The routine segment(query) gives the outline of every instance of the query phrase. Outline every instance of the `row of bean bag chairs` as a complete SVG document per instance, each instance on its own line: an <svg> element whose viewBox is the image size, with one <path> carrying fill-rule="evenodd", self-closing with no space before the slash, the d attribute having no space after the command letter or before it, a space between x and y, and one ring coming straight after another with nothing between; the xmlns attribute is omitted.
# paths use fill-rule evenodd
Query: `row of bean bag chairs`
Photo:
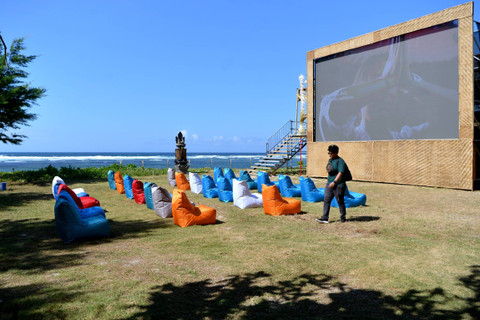
<svg viewBox="0 0 480 320"><path fill-rule="evenodd" d="M137 204L146 204L147 208L154 210L155 214L163 218L167 218L172 217L172 213L171 204L172 200L171 196L167 190L160 187L153 183L146 182L142 183L142 181L133 178L128 175L122 176L120 172L108 173L109 181L109 185L112 190L114 190L110 183L111 176L113 175L114 177L117 192L121 193L125 193L128 198L134 199ZM123 192L119 192L119 190L123 190Z"/></svg>
<svg viewBox="0 0 480 320"><path fill-rule="evenodd" d="M93 238L106 237L110 237L110 227L104 211L101 207L97 206L82 209L78 207L77 203L72 197L68 189L62 188L61 189L58 194L54 208L55 220L57 230L63 242L68 243L78 240Z"/></svg>
<svg viewBox="0 0 480 320"><path fill-rule="evenodd" d="M66 183L60 177L56 176L55 176L52 181L52 192L55 199L57 199L58 195L58 190L60 185ZM79 197L89 196L85 191L83 188L78 188L71 190Z"/></svg>
<svg viewBox="0 0 480 320"><path fill-rule="evenodd" d="M194 206L188 199L184 190L175 189L173 193L172 205L173 219L175 224L181 227L187 227L193 225L198 225L215 224L216 220L216 209L204 205Z"/></svg>
<svg viewBox="0 0 480 320"><path fill-rule="evenodd" d="M83 188L70 189L60 177L55 176L52 182L52 192L55 199L57 199L58 195L61 190L66 190L71 196L77 204L80 209L88 208L95 206L100 206L100 202L95 198L91 197L87 194Z"/></svg>

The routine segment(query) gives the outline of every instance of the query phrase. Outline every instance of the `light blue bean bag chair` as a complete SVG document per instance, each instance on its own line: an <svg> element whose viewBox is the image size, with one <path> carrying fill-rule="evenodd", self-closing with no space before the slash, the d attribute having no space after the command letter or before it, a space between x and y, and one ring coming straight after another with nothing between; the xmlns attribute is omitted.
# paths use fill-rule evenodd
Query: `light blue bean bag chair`
<svg viewBox="0 0 480 320"><path fill-rule="evenodd" d="M227 178L223 177L219 177L217 181L218 195L220 201L227 202L233 202L233 195L232 186Z"/></svg>
<svg viewBox="0 0 480 320"><path fill-rule="evenodd" d="M218 167L215 167L214 170L214 182L217 183L217 179L221 177L224 177L224 174L222 168Z"/></svg>
<svg viewBox="0 0 480 320"><path fill-rule="evenodd" d="M348 186L347 186L344 199L346 208L361 206L366 204L366 195L364 194L359 193L355 192L351 192L348 190ZM331 203L332 208L333 207L338 207L338 204L335 198L334 198Z"/></svg>
<svg viewBox="0 0 480 320"><path fill-rule="evenodd" d="M303 201L310 202L310 203L319 202L324 200L324 188L316 188L316 187L312 179L303 177L300 177L299 180L300 180L301 196Z"/></svg>
<svg viewBox="0 0 480 320"><path fill-rule="evenodd" d="M134 199L132 186L133 182L134 179L130 176L129 175L125 175L123 179L124 181L125 194L128 198L133 199Z"/></svg>
<svg viewBox="0 0 480 320"><path fill-rule="evenodd" d="M231 168L227 168L224 170L224 174L225 178L227 178L232 186L233 186L232 180L237 178L235 174Z"/></svg>
<svg viewBox="0 0 480 320"><path fill-rule="evenodd" d="M262 171L258 171L257 176L257 188L259 193L262 193L262 184L264 184L268 186L276 185L278 188L278 185L279 183L275 181L273 183L270 179L268 175L268 173Z"/></svg>
<svg viewBox="0 0 480 320"><path fill-rule="evenodd" d="M148 209L154 210L154 206L152 194L152 187L157 185L154 183L144 182L144 193L146 205Z"/></svg>
<svg viewBox="0 0 480 320"><path fill-rule="evenodd" d="M107 176L108 176L108 180L110 189L115 190L116 190L115 177L115 171L111 170L109 170Z"/></svg>
<svg viewBox="0 0 480 320"><path fill-rule="evenodd" d="M240 175L238 180L247 182L247 184L250 190L255 189L257 189L257 180L252 179L250 175L247 170L242 170L241 172L240 170Z"/></svg>
<svg viewBox="0 0 480 320"><path fill-rule="evenodd" d="M218 190L216 185L213 179L210 175L203 175L202 178L202 192L204 197L209 198L217 198L218 196Z"/></svg>
<svg viewBox="0 0 480 320"><path fill-rule="evenodd" d="M84 217L82 218L80 211L73 201L73 200L67 198L68 192L61 191L56 201L54 209L56 227L61 238L64 243L70 243L77 240L93 238L106 237L110 237L110 227L108 221L103 214L93 214L93 210L83 211Z"/></svg>
<svg viewBox="0 0 480 320"><path fill-rule="evenodd" d="M300 197L301 195L301 189L299 185L294 185L292 182L290 177L286 175L279 175L278 187L279 187L280 192L283 197Z"/></svg>

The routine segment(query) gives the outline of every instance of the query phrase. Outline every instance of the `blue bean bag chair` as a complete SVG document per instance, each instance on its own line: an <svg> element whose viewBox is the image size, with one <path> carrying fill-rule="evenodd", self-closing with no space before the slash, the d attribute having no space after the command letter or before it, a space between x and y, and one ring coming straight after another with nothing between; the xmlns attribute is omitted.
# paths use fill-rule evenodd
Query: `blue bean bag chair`
<svg viewBox="0 0 480 320"><path fill-rule="evenodd" d="M107 176L108 176L108 180L110 189L115 190L116 190L115 177L115 171L111 170L109 170Z"/></svg>
<svg viewBox="0 0 480 320"><path fill-rule="evenodd" d="M324 188L316 188L316 187L312 179L308 178L300 177L300 181L301 195L303 201L310 202L310 203L319 202L324 200Z"/></svg>
<svg viewBox="0 0 480 320"><path fill-rule="evenodd" d="M123 179L124 181L125 194L128 198L133 199L134 199L132 184L134 179L128 175L125 175Z"/></svg>
<svg viewBox="0 0 480 320"><path fill-rule="evenodd" d="M255 189L257 189L257 180L252 179L250 175L247 170L242 170L241 172L240 170L240 175L238 180L247 182L247 184L250 190Z"/></svg>
<svg viewBox="0 0 480 320"><path fill-rule="evenodd" d="M224 170L224 174L225 178L227 178L232 186L233 186L232 181L233 179L237 179L236 175L235 174L231 168L227 168Z"/></svg>
<svg viewBox="0 0 480 320"><path fill-rule="evenodd" d="M346 208L361 206L366 204L366 195L364 194L359 193L355 192L350 192L347 186L344 198ZM338 204L335 198L334 198L331 203L332 208L333 207L338 207Z"/></svg>
<svg viewBox="0 0 480 320"><path fill-rule="evenodd" d="M233 197L232 186L227 178L223 177L219 177L217 181L218 195L220 201L227 202L233 202Z"/></svg>
<svg viewBox="0 0 480 320"><path fill-rule="evenodd" d="M301 189L299 185L294 185L292 182L290 177L285 175L279 175L278 187L279 187L280 192L283 197L300 197L301 195Z"/></svg>
<svg viewBox="0 0 480 320"><path fill-rule="evenodd" d="M144 193L146 205L148 209L154 210L154 206L152 194L152 187L157 185L154 183L144 182Z"/></svg>
<svg viewBox="0 0 480 320"><path fill-rule="evenodd" d="M214 170L214 182L217 183L217 179L221 177L224 177L224 174L222 169L218 167L215 167Z"/></svg>
<svg viewBox="0 0 480 320"><path fill-rule="evenodd" d="M209 198L217 198L218 196L218 190L216 185L213 179L210 175L203 175L202 178L202 192L204 197Z"/></svg>
<svg viewBox="0 0 480 320"><path fill-rule="evenodd" d="M258 171L257 176L257 188L260 194L261 192L262 194L262 185L264 184L268 186L276 185L278 188L278 182L274 181L274 182L271 181L268 175L268 173L262 171Z"/></svg>
<svg viewBox="0 0 480 320"><path fill-rule="evenodd" d="M67 197L68 193L64 191L61 191L56 201L54 209L56 227L61 238L64 243L70 243L77 240L92 238L106 237L110 237L110 227L108 221L103 214L93 214L93 210L87 210L94 208L83 209L89 211L84 213L84 217L81 216L80 211L73 201Z"/></svg>

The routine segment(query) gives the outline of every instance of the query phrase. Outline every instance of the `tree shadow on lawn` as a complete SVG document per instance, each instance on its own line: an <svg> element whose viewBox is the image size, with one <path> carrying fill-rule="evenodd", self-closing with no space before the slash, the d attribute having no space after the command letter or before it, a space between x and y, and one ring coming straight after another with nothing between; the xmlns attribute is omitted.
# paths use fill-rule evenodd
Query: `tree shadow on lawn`
<svg viewBox="0 0 480 320"><path fill-rule="evenodd" d="M111 231L111 238L85 240L64 245L58 234L54 220L27 219L21 220L0 220L0 272L6 272L10 270L21 270L28 273L41 273L51 270L71 267L81 265L88 252L85 247L104 244L124 239L142 237L161 228L172 227L167 221L160 220L152 221L133 220L119 221L110 221Z"/></svg>
<svg viewBox="0 0 480 320"><path fill-rule="evenodd" d="M469 298L454 296L445 292L442 288L422 291L410 290L397 296L389 295L377 290L355 289L327 275L304 274L292 280L273 282L269 274L262 272L252 274L238 275L216 282L209 279L177 286L170 283L153 288L148 305L139 306L142 310L127 319L222 319L235 317L237 319L461 319L468 316L478 320L480 304L480 266L471 266L471 275L459 279L464 286L473 292L473 297ZM458 309L446 310L445 304L453 300L458 301Z"/></svg>
<svg viewBox="0 0 480 320"><path fill-rule="evenodd" d="M0 194L0 210L2 212L11 210L11 207L20 207L28 203L38 201L50 201L53 199L53 195L49 193L31 192L19 192L17 193L6 193Z"/></svg>
<svg viewBox="0 0 480 320"><path fill-rule="evenodd" d="M9 287L0 286L0 297L3 301L0 304L0 319L68 319L68 314L62 309L63 303L72 301L87 293L82 288L74 287L64 284L59 288L52 288L50 283L37 283L37 284L13 286ZM45 313L48 309L48 314Z"/></svg>

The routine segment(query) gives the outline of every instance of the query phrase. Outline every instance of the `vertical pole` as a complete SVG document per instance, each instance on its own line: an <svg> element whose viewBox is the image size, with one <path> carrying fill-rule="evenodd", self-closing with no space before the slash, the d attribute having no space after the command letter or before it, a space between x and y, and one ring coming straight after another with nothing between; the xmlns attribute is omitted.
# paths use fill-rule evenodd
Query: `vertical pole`
<svg viewBox="0 0 480 320"><path fill-rule="evenodd" d="M142 160L142 168L144 168L144 160Z"/></svg>
<svg viewBox="0 0 480 320"><path fill-rule="evenodd" d="M232 159L230 157L230 169L232 169Z"/></svg>
<svg viewBox="0 0 480 320"><path fill-rule="evenodd" d="M213 171L213 158L211 158L211 168Z"/></svg>
<svg viewBox="0 0 480 320"><path fill-rule="evenodd" d="M167 159L167 170L169 167L169 159Z"/></svg>
<svg viewBox="0 0 480 320"><path fill-rule="evenodd" d="M300 177L302 174L302 163L303 165L302 158L302 148L300 148Z"/></svg>

